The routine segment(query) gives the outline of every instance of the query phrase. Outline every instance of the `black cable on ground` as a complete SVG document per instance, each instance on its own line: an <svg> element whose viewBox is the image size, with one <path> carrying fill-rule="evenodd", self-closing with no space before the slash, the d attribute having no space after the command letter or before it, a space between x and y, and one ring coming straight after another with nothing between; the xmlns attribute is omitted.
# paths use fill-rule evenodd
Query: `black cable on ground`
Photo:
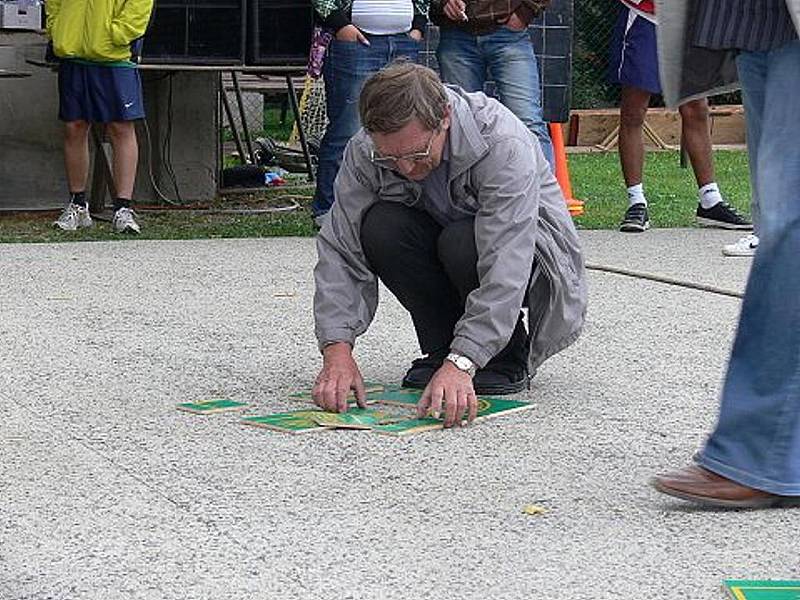
<svg viewBox="0 0 800 600"><path fill-rule="evenodd" d="M743 293L715 286L685 281L669 277L615 267L586 263L586 270L616 274L638 279L647 280L685 288L708 292L724 296L732 297L741 299L744 295Z"/></svg>

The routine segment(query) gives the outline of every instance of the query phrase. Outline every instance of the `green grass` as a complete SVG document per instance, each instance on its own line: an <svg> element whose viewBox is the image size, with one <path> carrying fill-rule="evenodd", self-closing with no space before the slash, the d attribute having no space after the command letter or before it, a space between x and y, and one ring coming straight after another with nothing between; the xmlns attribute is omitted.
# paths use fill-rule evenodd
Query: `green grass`
<svg viewBox="0 0 800 600"><path fill-rule="evenodd" d="M613 229L617 227L627 206L626 193L617 153L598 154L570 154L568 158L574 197L585 201L585 215L576 219L576 223L583 229ZM666 228L695 226L694 215L697 203L697 188L692 168L680 169L678 151L668 152L653 152L647 154L643 179L648 202L652 227ZM745 151L715 151L716 178L722 193L729 202L744 214L749 214L749 204L750 194L747 155Z"/></svg>
<svg viewBox="0 0 800 600"><path fill-rule="evenodd" d="M280 197L289 193L302 196L300 209L294 212L253 215L218 214L187 211L143 212L141 216L142 233L138 239L169 239L236 238L314 235L309 206L312 187L270 190L251 197L232 196L215 202L212 208L264 207L270 205L286 205ZM574 196L586 202L586 214L575 220L582 229L616 229L627 205L617 153L568 155ZM692 170L679 168L677 152L660 152L647 154L644 180L654 227L693 227L697 196ZM69 233L55 230L50 223L58 215L54 213L0 215L0 242L47 242L131 239L111 233L110 223L98 222L93 229ZM726 198L743 213L749 214L749 182L746 152L742 151L716 151L715 156L717 180Z"/></svg>

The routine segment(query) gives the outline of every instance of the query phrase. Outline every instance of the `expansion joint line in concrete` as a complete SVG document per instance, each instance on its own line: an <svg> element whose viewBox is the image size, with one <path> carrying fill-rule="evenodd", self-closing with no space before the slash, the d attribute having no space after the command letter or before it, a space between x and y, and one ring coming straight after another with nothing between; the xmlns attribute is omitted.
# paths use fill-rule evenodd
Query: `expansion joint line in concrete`
<svg viewBox="0 0 800 600"><path fill-rule="evenodd" d="M697 290L740 299L743 298L743 293L715 286L685 281L669 277L626 269L590 263L586 263L586 269L594 271L616 274L638 279L647 280L685 288Z"/></svg>

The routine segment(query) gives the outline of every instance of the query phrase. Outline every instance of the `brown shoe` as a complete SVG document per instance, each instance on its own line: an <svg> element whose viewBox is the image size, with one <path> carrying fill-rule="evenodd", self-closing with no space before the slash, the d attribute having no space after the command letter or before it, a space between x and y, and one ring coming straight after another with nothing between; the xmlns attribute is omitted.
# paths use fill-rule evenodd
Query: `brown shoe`
<svg viewBox="0 0 800 600"><path fill-rule="evenodd" d="M696 465L691 465L680 470L654 477L651 482L654 488L660 492L689 501L708 506L728 508L762 508L800 504L800 496L780 496L745 486Z"/></svg>

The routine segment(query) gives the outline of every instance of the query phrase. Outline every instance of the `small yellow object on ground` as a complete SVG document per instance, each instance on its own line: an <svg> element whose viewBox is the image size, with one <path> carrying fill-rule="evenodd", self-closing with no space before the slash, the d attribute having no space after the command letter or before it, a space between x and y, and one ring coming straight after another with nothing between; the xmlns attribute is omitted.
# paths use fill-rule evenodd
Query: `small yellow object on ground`
<svg viewBox="0 0 800 600"><path fill-rule="evenodd" d="M542 506L533 504L528 504L523 507L522 512L527 515L538 515L543 514L547 512L546 508Z"/></svg>

